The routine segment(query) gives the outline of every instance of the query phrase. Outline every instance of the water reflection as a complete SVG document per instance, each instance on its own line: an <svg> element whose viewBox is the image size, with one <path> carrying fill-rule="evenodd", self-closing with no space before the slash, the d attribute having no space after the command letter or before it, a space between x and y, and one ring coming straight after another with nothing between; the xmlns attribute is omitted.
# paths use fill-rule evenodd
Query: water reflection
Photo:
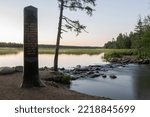
<svg viewBox="0 0 150 117"><path fill-rule="evenodd" d="M64 67L66 68L71 67L75 67L75 66L80 64L81 65L86 66L84 65L95 64L105 64L101 58L103 55L104 54L94 55L89 55L85 54L81 55L74 55L68 54L70 55L62 54L60 55L59 56L59 67ZM12 55L0 55L0 66L12 66L23 65L23 52L20 52L20 53ZM53 66L53 62L54 56L53 54L40 54L39 57L39 67L43 67L46 66L51 67Z"/></svg>
<svg viewBox="0 0 150 117"><path fill-rule="evenodd" d="M150 99L150 72L149 74L150 70L150 65L141 65L136 68L136 73L134 75L136 79L136 87L137 99Z"/></svg>
<svg viewBox="0 0 150 117"><path fill-rule="evenodd" d="M89 78L85 79L81 79L73 81L70 87L70 89L80 92L92 95L110 97L108 98L117 99L150 99L150 72L149 74L150 69L150 65L136 65L132 64L130 65L125 66L127 67L122 67L116 68L108 72L107 74L113 74L117 75L118 79L111 79L108 77L104 79L105 78L100 77L93 79ZM82 55L67 55L63 54L59 56L59 67L63 67L67 68L74 67L77 65L88 66L86 65L99 64L107 64L102 59L103 54L97 55L92 55L92 56L84 54ZM3 66L12 66L23 65L23 54L21 51L20 53L12 55L0 55L0 67ZM53 65L53 61L54 55L42 54L43 55L39 55L39 67L43 67L45 66L52 67Z"/></svg>

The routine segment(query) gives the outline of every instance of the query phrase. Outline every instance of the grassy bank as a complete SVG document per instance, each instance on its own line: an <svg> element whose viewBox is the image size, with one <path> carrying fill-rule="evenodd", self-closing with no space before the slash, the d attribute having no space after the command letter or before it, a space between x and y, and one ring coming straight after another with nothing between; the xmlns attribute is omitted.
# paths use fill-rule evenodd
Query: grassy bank
<svg viewBox="0 0 150 117"><path fill-rule="evenodd" d="M83 54L90 54L88 55L98 54L102 53L101 49L96 49L98 48L94 49L94 48L91 49L87 48L89 49L84 48L86 49L82 48L83 49L75 48L61 48L59 52L59 54L74 54L78 55ZM42 54L54 54L55 53L55 49L49 48L39 48L39 53Z"/></svg>
<svg viewBox="0 0 150 117"><path fill-rule="evenodd" d="M115 57L119 58L123 56L137 56L138 58L138 54L137 50L133 49L105 49L103 50L105 54L104 55L104 59L109 60L111 58L117 58Z"/></svg>
<svg viewBox="0 0 150 117"><path fill-rule="evenodd" d="M18 48L10 48L0 47L0 55L11 54L16 54L22 50Z"/></svg>
<svg viewBox="0 0 150 117"><path fill-rule="evenodd" d="M92 49L88 48L80 48L82 49L78 48L61 48L59 53L62 54L74 54L78 55L83 54L89 54L90 55L99 54L103 52L104 51L98 48L90 48ZM16 53L20 52L24 50L21 48L0 48L0 55L9 54L18 54ZM39 54L54 54L55 53L55 49L53 48L39 48Z"/></svg>
<svg viewBox="0 0 150 117"><path fill-rule="evenodd" d="M127 56L137 56L138 58L138 54L139 54L137 50L131 49L108 49L92 48L60 48L60 50L59 54L73 54L78 55L83 54L94 55L99 54L104 52L105 53L104 55L104 59L108 60L108 59L117 57L121 57L126 55ZM0 48L0 55L9 54L16 54L24 50L21 48ZM39 54L53 54L55 53L55 49L53 48L39 48Z"/></svg>

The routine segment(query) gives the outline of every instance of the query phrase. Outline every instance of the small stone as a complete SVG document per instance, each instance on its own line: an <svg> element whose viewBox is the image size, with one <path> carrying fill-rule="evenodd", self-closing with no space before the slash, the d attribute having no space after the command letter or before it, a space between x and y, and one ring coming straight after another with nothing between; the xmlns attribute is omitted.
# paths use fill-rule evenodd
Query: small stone
<svg viewBox="0 0 150 117"><path fill-rule="evenodd" d="M115 75L110 75L111 80L112 79L116 79L118 77Z"/></svg>
<svg viewBox="0 0 150 117"><path fill-rule="evenodd" d="M102 77L105 78L108 76L104 74L103 73Z"/></svg>
<svg viewBox="0 0 150 117"><path fill-rule="evenodd" d="M87 75L90 75L95 73L93 71L89 71L88 73L87 71Z"/></svg>
<svg viewBox="0 0 150 117"><path fill-rule="evenodd" d="M89 76L91 78L95 78L100 76L101 75L96 73Z"/></svg>

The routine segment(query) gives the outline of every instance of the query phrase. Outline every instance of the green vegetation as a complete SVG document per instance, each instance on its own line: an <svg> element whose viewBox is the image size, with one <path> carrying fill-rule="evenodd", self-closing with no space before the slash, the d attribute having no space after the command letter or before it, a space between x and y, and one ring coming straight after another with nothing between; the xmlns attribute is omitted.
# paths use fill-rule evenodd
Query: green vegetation
<svg viewBox="0 0 150 117"><path fill-rule="evenodd" d="M0 55L11 54L16 54L21 51L19 48L6 48L2 47L4 48L0 47Z"/></svg>
<svg viewBox="0 0 150 117"><path fill-rule="evenodd" d="M70 84L71 82L71 77L67 75L63 75L63 77L61 79L61 83L64 84Z"/></svg>
<svg viewBox="0 0 150 117"><path fill-rule="evenodd" d="M123 56L136 56L137 55L137 51L134 49L105 49L104 52L105 52L104 57L107 61L108 60L111 58L117 58L115 57L119 58Z"/></svg>
<svg viewBox="0 0 150 117"><path fill-rule="evenodd" d="M96 48L91 47L93 48L85 48L87 47L83 48L82 47L80 48L76 48L78 47L74 48L69 47L71 48L66 47L68 48L60 48L60 52L58 53L63 54L74 54L78 55L83 54L87 54L91 55L98 54L102 53L103 51L102 49L95 47ZM9 47L3 48L5 47L0 47L0 55L5 54L18 54L16 53L20 52L24 50L21 48L13 48ZM40 47L39 49L39 53L42 54L53 54L55 53L55 49L53 48L46 48Z"/></svg>
<svg viewBox="0 0 150 117"><path fill-rule="evenodd" d="M88 55L98 54L102 53L101 49L95 48L96 49L92 48L91 49L87 48L83 49L85 48L78 49L80 48L61 48L59 52L59 54L74 54L78 55L83 54L90 54ZM39 48L39 53L42 54L54 54L55 52L55 50L51 48Z"/></svg>
<svg viewBox="0 0 150 117"><path fill-rule="evenodd" d="M92 16L92 14L94 10L95 9L91 8L96 6L96 0L58 0L58 4L60 12L59 15L59 19L58 28L56 44L54 59L54 71L58 71L58 58L60 46L60 40L62 37L62 33L70 31L72 31L76 32L76 35L79 35L83 31L88 32L84 29L86 29L86 26L82 25L79 20L73 20L68 17L69 16L64 15L65 10L68 9L71 11L75 11L79 10L81 11L85 11L87 14L88 15Z"/></svg>
<svg viewBox="0 0 150 117"><path fill-rule="evenodd" d="M49 78L45 80L49 81L53 81L59 83L66 84L70 84L71 82L71 77L68 75L66 75L60 72L51 72L50 71Z"/></svg>
<svg viewBox="0 0 150 117"><path fill-rule="evenodd" d="M113 40L108 42L104 45L105 48L112 49L132 49L136 50L136 53L138 57L141 58L149 58L150 56L150 16L145 17L143 20L140 18L139 19L137 25L135 28L134 32L130 32L129 36L128 34L124 34L120 33L118 37L115 40L113 37ZM121 53L113 52L114 55L114 53L118 55L120 54L118 53L123 54ZM133 52L134 53L135 55L135 52Z"/></svg>

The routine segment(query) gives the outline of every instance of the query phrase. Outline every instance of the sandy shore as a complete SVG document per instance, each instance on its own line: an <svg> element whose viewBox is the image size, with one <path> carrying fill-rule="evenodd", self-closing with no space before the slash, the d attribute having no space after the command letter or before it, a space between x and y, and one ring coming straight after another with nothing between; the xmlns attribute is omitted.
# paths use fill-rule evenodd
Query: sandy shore
<svg viewBox="0 0 150 117"><path fill-rule="evenodd" d="M63 86L59 84L54 83L54 84L51 82L43 81L45 82L47 86L43 88L38 88L24 89L20 88L20 86L22 82L22 73L13 73L15 74L4 75L0 75L0 99L3 100L96 100L107 99L103 97L90 96L90 95L83 94L73 91L70 90ZM45 73L40 73L40 77L45 75Z"/></svg>

